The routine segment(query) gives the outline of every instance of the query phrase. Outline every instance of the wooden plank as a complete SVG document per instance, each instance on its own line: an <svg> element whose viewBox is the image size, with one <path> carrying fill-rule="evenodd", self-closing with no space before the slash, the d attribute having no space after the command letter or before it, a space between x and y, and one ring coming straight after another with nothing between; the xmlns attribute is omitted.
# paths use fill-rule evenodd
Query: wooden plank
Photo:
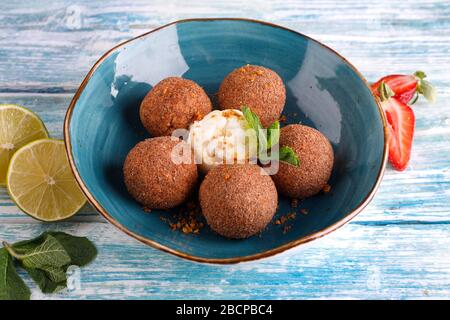
<svg viewBox="0 0 450 320"><path fill-rule="evenodd" d="M34 289L32 298L65 299L91 298L100 299L144 298L161 299L203 298L226 299L242 298L247 299L351 298L384 299L415 298L450 298L450 257L447 250L450 245L450 225L438 225L410 224L382 226L348 225L326 237L278 256L261 261L228 266L207 265L190 262L162 253L137 242L106 223L60 223L55 225L39 224L13 224L0 229L0 240L14 241L34 235L51 228L89 237L98 247L99 255L93 264L81 269L79 289L55 295L44 296ZM25 277L30 287L35 286Z"/></svg>
<svg viewBox="0 0 450 320"><path fill-rule="evenodd" d="M47 0L36 2L10 3L4 2L0 4L0 30L8 36L0 37L0 91L47 91L58 92L75 90L90 67L104 52L119 42L174 20L191 17L231 16L260 19L282 24L322 40L339 51L357 66L371 80L387 72L410 72L416 69L423 69L433 76L435 82L445 88L449 87L449 79L444 71L449 69L448 48L450 37L450 3L446 1L422 1L414 3L396 0L388 3L367 1L347 1L338 4L331 1L270 1L263 4L259 1L239 1L213 2L204 0L193 3L187 6L180 0L169 2L162 0L149 2L142 0L125 5L123 1L111 0L107 2L79 1L75 4L68 0L55 2Z"/></svg>
<svg viewBox="0 0 450 320"><path fill-rule="evenodd" d="M232 266L214 266L191 263L142 245L109 225L88 206L68 222L55 224L43 224L25 216L10 201L5 190L0 188L0 240L15 241L28 238L50 228L90 237L98 246L100 254L94 264L81 271L81 289L52 296L43 296L33 289L33 298L155 298L275 298L282 299L305 298L449 298L450 288L449 246L450 176L450 85L448 53L450 49L450 2L442 0L400 1L293 1L215 1L201 0L193 2L158 0L153 1L137 0L130 4L119 0L44 1L0 2L0 103L17 103L29 107L42 117L53 137L62 138L62 120L73 93L92 64L107 50L119 42L174 20L193 17L242 17L259 19L281 24L312 36L335 48L357 66L370 81L386 73L407 72L423 69L437 87L440 96L437 105L429 106L420 103L414 107L417 120L413 154L410 167L402 174L388 169L374 201L350 224L324 238L276 257L261 261Z"/></svg>
<svg viewBox="0 0 450 320"><path fill-rule="evenodd" d="M415 107L417 120L414 147L410 167L404 172L400 173L388 168L385 175L380 188L373 202L358 217L358 221L408 221L412 220L423 221L448 221L450 192L450 107L446 103L450 97L450 93L441 95L437 104L431 107L419 102ZM0 103L16 103L30 108L41 116L53 137L62 138L62 124L66 110L72 96L71 94L0 94ZM5 190L0 188L0 219L13 219L17 222L32 222L32 220L21 213L9 199ZM87 206L80 216L86 215L93 216L97 215Z"/></svg>
<svg viewBox="0 0 450 320"><path fill-rule="evenodd" d="M41 224L22 214L8 199L6 192L0 191L0 239L15 241L38 234L44 229L54 228L81 235L87 235L99 246L100 254L95 264L82 271L81 290L44 298L182 298L188 296L194 298L205 298L213 296L217 298L381 298L447 298L449 291L448 242L450 238L448 217L449 159L445 157L450 146L445 125L434 129L436 121L444 125L449 116L440 107L422 110L425 106L417 106L422 113L415 146L420 157L413 157L412 168L403 173L388 170L374 202L346 227L305 247L291 251L280 256L259 262L227 267L207 266L186 262L140 244L107 224L88 207L68 223L53 225ZM44 119L55 137L60 137L64 111L72 95L38 94L1 94L0 99L6 103L17 103L30 107ZM447 169L443 168L441 160L435 157L436 151L443 155ZM33 298L42 298L38 291L33 290ZM433 149L430 153L430 141L434 141Z"/></svg>

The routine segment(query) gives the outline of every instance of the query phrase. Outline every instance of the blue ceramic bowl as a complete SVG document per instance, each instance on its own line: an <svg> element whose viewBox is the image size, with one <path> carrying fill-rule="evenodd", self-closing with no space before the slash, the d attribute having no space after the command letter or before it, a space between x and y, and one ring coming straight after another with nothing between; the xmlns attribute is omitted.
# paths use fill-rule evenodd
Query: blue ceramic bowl
<svg viewBox="0 0 450 320"><path fill-rule="evenodd" d="M119 45L108 52L95 64L79 88L68 110L65 122L65 134L68 156L77 180L92 205L110 222L128 234L145 243L184 258L202 262L231 263L266 257L320 237L338 228L355 216L372 198L382 177L387 157L384 116L365 80L353 66L330 48L300 33L267 23L241 19L199 19L174 22ZM197 81L211 97L215 95L223 78L232 70L245 64L261 65L275 70L283 79L287 90L287 98L284 111L289 123L302 123L316 128L328 137L334 147L335 161L331 182L331 192L310 198L300 203L298 209L306 209L308 214L297 214L297 218L288 222L290 232L283 233L284 226L272 223L261 235L244 240L230 240L222 237L205 227L198 236L172 231L160 216L171 218L168 212L155 210L146 214L127 192L123 181L122 166L127 153L138 142L149 136L140 123L138 110L141 100L156 83L169 76L180 76ZM289 199L280 198L279 209L275 218L292 211Z"/></svg>

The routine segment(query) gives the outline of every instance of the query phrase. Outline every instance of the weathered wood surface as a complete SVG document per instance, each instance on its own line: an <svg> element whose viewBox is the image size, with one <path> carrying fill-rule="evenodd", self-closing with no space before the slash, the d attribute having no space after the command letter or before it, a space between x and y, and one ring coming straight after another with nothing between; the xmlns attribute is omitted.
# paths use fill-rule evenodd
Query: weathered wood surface
<svg viewBox="0 0 450 320"><path fill-rule="evenodd" d="M176 19L195 17L244 17L266 20L298 30L327 43L349 59L370 80L391 72L412 72L418 69L426 71L438 90L439 101L431 107L421 102L414 107L417 121L411 166L403 174L388 169L374 201L353 221L329 236L270 259L231 266L202 265L182 260L143 245L123 234L108 224L87 205L80 214L67 222L55 224L41 224L24 215L10 201L5 190L0 188L0 240L16 241L36 235L45 229L57 229L90 237L99 248L99 256L95 263L81 270L81 289L47 297L33 289L33 298L106 298L151 298L155 299L174 298L273 298L284 299L307 298L450 298L450 107L448 103L450 96L450 1L245 1L190 1L188 7L185 1L108 1L1 1L0 6L0 103L16 103L29 107L42 117L53 137L62 138L62 123L66 109L74 92L92 64L107 50L119 42Z"/></svg>

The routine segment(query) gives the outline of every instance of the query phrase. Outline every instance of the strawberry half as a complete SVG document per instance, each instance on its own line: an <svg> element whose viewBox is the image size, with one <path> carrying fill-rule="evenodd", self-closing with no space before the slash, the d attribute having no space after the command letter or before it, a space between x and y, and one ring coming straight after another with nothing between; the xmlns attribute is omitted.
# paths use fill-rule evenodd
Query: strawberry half
<svg viewBox="0 0 450 320"><path fill-rule="evenodd" d="M421 71L417 71L412 75L405 75L397 74L385 76L371 85L372 92L379 97L379 89L382 82L384 82L394 93L394 97L404 104L414 104L418 98L418 94L422 94L429 102L434 102L436 98L436 92L429 82L425 80L426 74Z"/></svg>
<svg viewBox="0 0 450 320"><path fill-rule="evenodd" d="M388 134L389 160L393 168L399 171L405 170L408 164L410 159L415 123L415 117L412 108L394 97L395 94L389 86L382 81L379 87L379 94L381 101L381 105L386 115L388 126Z"/></svg>
<svg viewBox="0 0 450 320"><path fill-rule="evenodd" d="M407 103L413 98L417 88L418 80L414 75L403 75L396 74L392 75L389 75L382 78L375 83L371 86L373 93L377 95L379 94L379 88L382 82L389 86L389 88L395 93L394 97L398 99L400 102Z"/></svg>

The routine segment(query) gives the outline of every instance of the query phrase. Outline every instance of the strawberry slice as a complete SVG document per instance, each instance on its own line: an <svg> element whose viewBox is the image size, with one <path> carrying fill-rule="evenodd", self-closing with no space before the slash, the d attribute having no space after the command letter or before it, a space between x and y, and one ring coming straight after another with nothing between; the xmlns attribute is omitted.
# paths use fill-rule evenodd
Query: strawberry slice
<svg viewBox="0 0 450 320"><path fill-rule="evenodd" d="M436 92L429 82L425 80L426 74L421 71L417 71L412 75L407 75L395 74L386 76L371 85L372 92L379 97L379 87L383 81L394 93L394 97L403 103L411 105L415 103L418 97L418 94L422 94L429 102L434 102L436 98Z"/></svg>
<svg viewBox="0 0 450 320"><path fill-rule="evenodd" d="M388 134L389 160L393 168L399 171L405 170L410 159L415 123L415 117L412 108L394 97L395 94L389 86L382 81L379 87L379 94L381 101L381 105L386 115L388 126Z"/></svg>
<svg viewBox="0 0 450 320"><path fill-rule="evenodd" d="M380 84L383 82L390 87L395 94L394 97L400 101L406 104L411 100L416 92L418 80L414 75L405 75L395 74L393 75L389 75L382 78L372 85L371 87L374 94L378 95L379 91Z"/></svg>

